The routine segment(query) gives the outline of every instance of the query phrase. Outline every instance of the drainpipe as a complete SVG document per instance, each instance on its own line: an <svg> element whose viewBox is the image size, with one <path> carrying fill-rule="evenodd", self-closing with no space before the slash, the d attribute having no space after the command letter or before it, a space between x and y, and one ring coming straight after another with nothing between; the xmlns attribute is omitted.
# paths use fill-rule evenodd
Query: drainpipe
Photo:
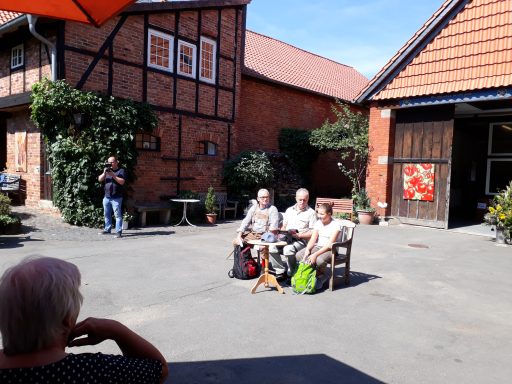
<svg viewBox="0 0 512 384"><path fill-rule="evenodd" d="M57 58L56 45L51 42L47 39L38 33L35 28L35 24L37 23L38 17L33 15L27 14L27 18L29 25L29 29L32 35L42 42L50 47L51 51L51 80L56 82L57 78Z"/></svg>
<svg viewBox="0 0 512 384"><path fill-rule="evenodd" d="M57 52L55 44L54 44L44 37L37 32L35 28L36 22L37 24L38 17L27 13L27 18L29 26L29 30L33 36L45 44L50 47L51 53L51 79L54 83L57 79ZM52 199L52 194L51 190L49 191L50 186L49 177L51 177L51 165L48 161L48 168L46 169L45 176L43 179L44 199Z"/></svg>

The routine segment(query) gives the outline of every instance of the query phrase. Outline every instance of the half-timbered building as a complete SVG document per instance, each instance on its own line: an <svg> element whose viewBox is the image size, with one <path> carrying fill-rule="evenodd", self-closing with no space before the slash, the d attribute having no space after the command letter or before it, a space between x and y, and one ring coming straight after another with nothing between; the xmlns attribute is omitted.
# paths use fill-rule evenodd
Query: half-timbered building
<svg viewBox="0 0 512 384"><path fill-rule="evenodd" d="M140 177L133 188L134 200L157 201L162 197L175 195L181 190L205 191L210 184L220 189L223 161L230 156L237 105L239 101L246 5L250 0L210 0L206 1L183 1L136 4L98 28L79 23L40 19L36 26L40 39L29 33L26 16L8 12L0 12L0 135L0 164L10 172L19 172L26 186L26 204L37 205L40 200L51 199L49 174L39 131L29 120L30 89L32 85L44 77L51 77L50 61L52 45L56 51L57 77L82 90L97 91L110 95L149 103L158 115L159 123L157 130L151 134L139 134L136 139L139 155L137 172Z"/></svg>

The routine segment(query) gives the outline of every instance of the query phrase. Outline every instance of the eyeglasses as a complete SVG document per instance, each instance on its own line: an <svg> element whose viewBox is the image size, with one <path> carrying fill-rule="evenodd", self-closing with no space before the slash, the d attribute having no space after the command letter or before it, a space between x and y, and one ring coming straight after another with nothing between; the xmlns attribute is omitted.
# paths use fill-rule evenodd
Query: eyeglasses
<svg viewBox="0 0 512 384"><path fill-rule="evenodd" d="M269 196L258 196L258 198L265 199L269 199Z"/></svg>

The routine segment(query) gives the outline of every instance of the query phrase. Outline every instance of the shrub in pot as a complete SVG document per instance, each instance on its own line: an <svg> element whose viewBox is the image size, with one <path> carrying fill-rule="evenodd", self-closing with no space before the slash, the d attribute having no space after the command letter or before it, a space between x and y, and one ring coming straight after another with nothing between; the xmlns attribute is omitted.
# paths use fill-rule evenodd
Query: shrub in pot
<svg viewBox="0 0 512 384"><path fill-rule="evenodd" d="M216 198L213 187L211 186L210 186L207 193L205 198L205 202L206 216L208 223L213 224L215 224L217 219L217 213Z"/></svg>
<svg viewBox="0 0 512 384"><path fill-rule="evenodd" d="M370 198L368 197L366 189L362 188L353 195L354 206L357 214L359 223L367 225L373 223L375 216L375 208L371 207L370 202Z"/></svg>

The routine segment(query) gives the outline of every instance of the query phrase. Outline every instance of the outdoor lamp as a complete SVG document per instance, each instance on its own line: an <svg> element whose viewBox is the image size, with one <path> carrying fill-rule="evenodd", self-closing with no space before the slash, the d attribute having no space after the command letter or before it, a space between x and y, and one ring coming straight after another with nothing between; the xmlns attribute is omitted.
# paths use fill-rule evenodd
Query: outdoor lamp
<svg viewBox="0 0 512 384"><path fill-rule="evenodd" d="M76 128L80 128L84 121L84 114L79 112L73 114L74 123Z"/></svg>

